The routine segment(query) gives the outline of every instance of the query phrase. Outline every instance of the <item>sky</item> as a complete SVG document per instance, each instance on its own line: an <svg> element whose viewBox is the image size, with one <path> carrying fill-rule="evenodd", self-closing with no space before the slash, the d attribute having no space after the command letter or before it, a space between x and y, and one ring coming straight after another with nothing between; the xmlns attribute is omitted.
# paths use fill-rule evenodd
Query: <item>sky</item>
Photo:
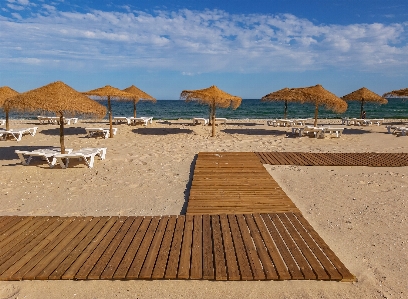
<svg viewBox="0 0 408 299"><path fill-rule="evenodd" d="M182 90L204 88L215 85L229 93L244 98L258 99L269 93L285 87L303 87L319 84L340 97L364 86L381 95L389 91L408 87L408 0L292 0L183 0L175 1L153 0L98 0L0 0L0 86L8 86L21 92L60 80L79 91L85 91L108 85L123 89L133 84L158 99L178 99Z"/></svg>

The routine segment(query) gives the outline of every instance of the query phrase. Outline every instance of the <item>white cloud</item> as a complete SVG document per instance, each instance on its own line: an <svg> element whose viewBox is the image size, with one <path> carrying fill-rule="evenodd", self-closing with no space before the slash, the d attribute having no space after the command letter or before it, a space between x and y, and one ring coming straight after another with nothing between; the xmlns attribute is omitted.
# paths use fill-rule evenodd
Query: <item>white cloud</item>
<svg viewBox="0 0 408 299"><path fill-rule="evenodd" d="M89 67L120 68L135 67L174 70L186 75L215 71L226 72L264 72L285 70L290 71L300 71L330 67L377 71L387 69L406 69L408 62L407 34L405 30L408 24L351 24L346 26L334 25L317 25L310 21L289 14L273 16L269 15L231 15L226 12L214 10L196 11L185 10L175 11L158 11L153 14L142 12L125 13L119 12L93 11L87 13L67 12L58 12L54 6L43 5L44 12L39 11L35 16L21 20L21 16L14 15L19 21L0 19L2 30L0 38L10 42L0 45L0 61L5 62L7 57L12 57L21 64L31 62L22 58L31 57L40 61L58 61L58 67L75 64L79 67ZM11 49L10 45L23 49L17 53ZM24 2L27 6L30 1L18 0L18 4Z"/></svg>
<svg viewBox="0 0 408 299"><path fill-rule="evenodd" d="M22 6L11 4L7 4L7 8L8 7L13 10L17 10L20 11L26 9Z"/></svg>

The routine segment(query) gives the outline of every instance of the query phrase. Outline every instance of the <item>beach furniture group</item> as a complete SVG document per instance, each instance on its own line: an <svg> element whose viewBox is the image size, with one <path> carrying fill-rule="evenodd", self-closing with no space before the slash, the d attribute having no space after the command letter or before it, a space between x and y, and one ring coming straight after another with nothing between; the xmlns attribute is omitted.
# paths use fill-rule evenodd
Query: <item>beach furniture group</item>
<svg viewBox="0 0 408 299"><path fill-rule="evenodd" d="M335 135L335 137L339 138L342 134L344 128L336 127L322 126L318 127L310 126L306 126L302 127L293 127L292 130L292 134L297 134L300 136L298 137L307 136L312 136L316 138L323 138L328 134L331 136Z"/></svg>
<svg viewBox="0 0 408 299"><path fill-rule="evenodd" d="M391 125L387 125L386 128L388 133L390 134L394 134L398 135L398 134L402 136L406 136L407 130L408 132L408 128L407 126Z"/></svg>
<svg viewBox="0 0 408 299"><path fill-rule="evenodd" d="M375 124L378 126L383 124L384 120L385 119L369 119L351 118L342 118L342 124L345 125L349 126L350 125L367 126Z"/></svg>
<svg viewBox="0 0 408 299"><path fill-rule="evenodd" d="M308 118L298 118L296 119L278 119L268 120L267 123L270 126L278 127L279 126L287 127L292 126L305 126L306 122L312 120Z"/></svg>
<svg viewBox="0 0 408 299"><path fill-rule="evenodd" d="M153 117L113 117L113 121L117 124L125 123L129 125L135 125L140 123L146 126L150 123L151 124L153 120Z"/></svg>
<svg viewBox="0 0 408 299"><path fill-rule="evenodd" d="M209 119L205 118L196 117L192 119L193 126L194 125L200 124L207 125L209 123ZM225 126L227 122L227 118L215 118L215 122L222 122Z"/></svg>
<svg viewBox="0 0 408 299"><path fill-rule="evenodd" d="M60 123L60 117L41 116L37 116L38 120L39 120L40 124L54 124L59 125ZM68 118L64 117L63 120L64 120L64 124L70 125L71 123L74 124L78 122L78 118Z"/></svg>
<svg viewBox="0 0 408 299"><path fill-rule="evenodd" d="M61 155L61 148L50 147L52 148L46 148L29 151L16 150L15 152L18 156L23 165L29 165L33 157L39 157L46 162L51 168L58 164L64 169L68 167L70 159L78 159L86 164L88 168L92 168L94 164L95 156L99 156L103 160L105 159L107 148L84 148L77 150L69 149L65 149L66 153Z"/></svg>
<svg viewBox="0 0 408 299"><path fill-rule="evenodd" d="M104 138L105 139L109 137L110 135L110 130L106 128L85 128L87 137L95 137L100 136ZM117 132L117 128L113 128L112 131L114 136Z"/></svg>

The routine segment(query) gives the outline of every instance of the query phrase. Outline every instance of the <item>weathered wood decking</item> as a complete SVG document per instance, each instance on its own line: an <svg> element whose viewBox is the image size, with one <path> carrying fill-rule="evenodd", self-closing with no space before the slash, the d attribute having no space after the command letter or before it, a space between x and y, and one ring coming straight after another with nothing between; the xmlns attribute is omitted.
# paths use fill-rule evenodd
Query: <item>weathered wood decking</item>
<svg viewBox="0 0 408 299"><path fill-rule="evenodd" d="M380 167L395 167L408 166L408 153L318 153L296 152L256 152L256 154L260 159L263 164L280 165L320 166L357 166Z"/></svg>
<svg viewBox="0 0 408 299"><path fill-rule="evenodd" d="M269 174L258 158L254 153L229 153L221 152L219 153L199 153L196 162L188 203L187 214L208 214L255 213L300 212L297 208L278 184Z"/></svg>
<svg viewBox="0 0 408 299"><path fill-rule="evenodd" d="M226 280L282 280L295 279L353 281L354 277L318 235L300 213L268 213L270 214L169 216L153 217L0 217L1 224L0 253L0 280L109 279L187 279Z"/></svg>
<svg viewBox="0 0 408 299"><path fill-rule="evenodd" d="M354 277L319 236L284 192L263 167L260 158L254 153L199 153L196 163L186 216L128 217L38 217L8 216L0 217L0 280L16 280L75 279L80 280L103 279L196 279L219 280L287 280L292 279L354 281Z"/></svg>

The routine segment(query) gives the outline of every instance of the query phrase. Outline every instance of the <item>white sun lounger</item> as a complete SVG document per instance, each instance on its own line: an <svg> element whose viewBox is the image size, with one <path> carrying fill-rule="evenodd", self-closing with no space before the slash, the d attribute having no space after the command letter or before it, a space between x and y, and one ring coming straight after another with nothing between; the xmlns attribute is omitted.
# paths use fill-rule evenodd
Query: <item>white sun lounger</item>
<svg viewBox="0 0 408 299"><path fill-rule="evenodd" d="M126 119L130 120L129 121L128 124L132 124L143 123L144 126L147 126L149 122L151 125L153 118L154 117L130 117Z"/></svg>
<svg viewBox="0 0 408 299"><path fill-rule="evenodd" d="M208 119L204 118L201 118L197 117L192 119L193 125L200 124L198 123L203 123L203 125L207 125L208 123Z"/></svg>
<svg viewBox="0 0 408 299"><path fill-rule="evenodd" d="M79 150L73 151L71 153L63 154L58 154L54 155L54 159L53 163L54 163L58 162L63 169L68 168L70 158L71 159L79 159L85 163L88 167L88 168L92 168L94 163L95 157L95 156L99 156L103 161L105 159L106 153L107 148L84 148ZM62 160L65 159L65 162Z"/></svg>
<svg viewBox="0 0 408 299"><path fill-rule="evenodd" d="M101 136L106 139L107 138L108 138L110 134L110 130L105 128L85 128L87 134L86 136L88 137L99 136L97 135ZM117 131L117 128L113 128L113 135L116 135Z"/></svg>
<svg viewBox="0 0 408 299"><path fill-rule="evenodd" d="M399 127L400 129L400 126L394 125L387 125L386 128L388 133L391 134L391 133L394 134L398 129ZM391 131L392 129L392 133Z"/></svg>
<svg viewBox="0 0 408 299"><path fill-rule="evenodd" d="M390 133L395 134L400 133L401 136L406 136L407 130L408 132L408 127L397 126L393 126L389 125L390 126L386 126L386 127L388 131L388 133ZM392 132L390 131L393 130Z"/></svg>
<svg viewBox="0 0 408 299"><path fill-rule="evenodd" d="M115 124L125 123L129 125L130 123L130 121L128 117L113 117L113 122L114 120Z"/></svg>
<svg viewBox="0 0 408 299"><path fill-rule="evenodd" d="M333 127L323 127L324 129L323 134L323 138L327 132L331 136L333 134L335 134L338 139L342 134L344 129L345 128Z"/></svg>
<svg viewBox="0 0 408 299"><path fill-rule="evenodd" d="M8 137L6 136L12 136L16 141L20 141L23 135L25 134L29 134L34 137L38 128L39 127L33 127L29 128L15 129L5 130L1 130L0 128L0 138L4 140Z"/></svg>
<svg viewBox="0 0 408 299"><path fill-rule="evenodd" d="M222 124L226 125L227 121L227 118L215 118L216 123L217 121L222 122L224 123Z"/></svg>
<svg viewBox="0 0 408 299"><path fill-rule="evenodd" d="M36 156L40 157L48 163L48 164L51 168L55 165L55 161L52 159L56 154L60 154L62 149L58 148L52 148L54 147L50 148L39 149L31 151L27 151L15 150L16 155L17 154L21 161L23 165L27 166L31 162L32 158ZM66 153L68 153L72 152L72 149L65 149ZM29 156L26 160L25 156Z"/></svg>
<svg viewBox="0 0 408 299"><path fill-rule="evenodd" d="M40 122L40 124L56 124L57 122L58 117L39 116L37 116L37 117Z"/></svg>
<svg viewBox="0 0 408 299"><path fill-rule="evenodd" d="M292 130L292 134L297 134L301 137L305 135L309 135L309 133L313 133L314 137L318 138L321 137L321 138L324 137L324 133L325 129L324 127L316 127L310 126L307 126L303 127L293 127Z"/></svg>
<svg viewBox="0 0 408 299"><path fill-rule="evenodd" d="M0 120L0 125L5 125L6 121L7 120L1 119Z"/></svg>

